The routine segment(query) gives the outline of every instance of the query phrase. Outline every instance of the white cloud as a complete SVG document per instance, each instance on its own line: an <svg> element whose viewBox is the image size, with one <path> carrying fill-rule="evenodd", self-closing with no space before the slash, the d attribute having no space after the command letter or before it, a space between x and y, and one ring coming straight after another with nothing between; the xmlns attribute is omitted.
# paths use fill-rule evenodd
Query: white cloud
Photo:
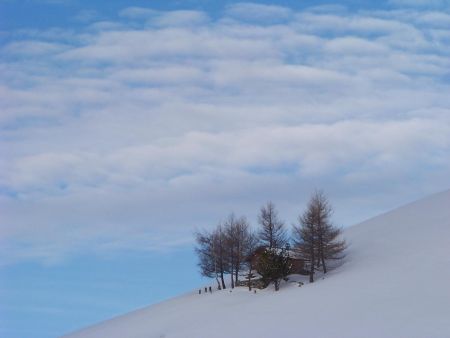
<svg viewBox="0 0 450 338"><path fill-rule="evenodd" d="M389 52L388 48L381 44L376 42L369 41L365 39L354 37L339 37L328 42L325 47L327 49L331 52L340 54L342 53L347 55L358 56L362 54L374 55L378 55L381 57Z"/></svg>
<svg viewBox="0 0 450 338"><path fill-rule="evenodd" d="M43 41L19 41L8 44L4 49L3 47L3 52L7 54L33 56L45 55L49 55L64 51L68 47L64 45L59 43L51 43Z"/></svg>
<svg viewBox="0 0 450 338"><path fill-rule="evenodd" d="M172 11L165 13L157 17L150 22L159 26L177 27L195 25L206 24L209 20L208 16L202 12L190 10L179 10L177 11Z"/></svg>
<svg viewBox="0 0 450 338"><path fill-rule="evenodd" d="M292 16L293 12L291 9L285 7L273 5L268 5L252 3L243 2L235 4L229 6L227 10L227 15L239 20L247 20L257 22L275 22L288 19Z"/></svg>
<svg viewBox="0 0 450 338"><path fill-rule="evenodd" d="M445 28L450 26L450 14L449 14L441 12L432 11L434 12L429 12L425 13L422 15L418 16L418 21L425 24L430 26L441 27Z"/></svg>
<svg viewBox="0 0 450 338"><path fill-rule="evenodd" d="M138 19L142 18L147 19L152 17L158 14L158 11L152 9L140 7L128 7L119 12L120 16L134 19Z"/></svg>
<svg viewBox="0 0 450 338"><path fill-rule="evenodd" d="M99 18L99 14L97 11L93 10L81 10L81 11L77 13L77 14L74 18L74 20L85 23L93 21Z"/></svg>
<svg viewBox="0 0 450 338"><path fill-rule="evenodd" d="M450 66L449 31L444 13L409 10L349 12L328 7L297 12L282 7L247 4L231 6L216 21L199 11L158 12L142 8L126 8L118 21L98 21L80 32L57 30L17 32L13 40L2 49L0 89L0 153L0 213L1 256L9 261L35 259L53 262L81 251L100 252L119 250L164 250L188 243L193 227L213 225L233 209L253 220L260 203L273 198L288 222L294 220L309 192L316 187L327 189L336 205L336 219L345 225L412 198L441 189L450 178L450 107L448 70Z"/></svg>
<svg viewBox="0 0 450 338"><path fill-rule="evenodd" d="M396 6L401 6L422 7L437 7L446 6L450 5L450 1L448 0L389 0L389 3Z"/></svg>
<svg viewBox="0 0 450 338"><path fill-rule="evenodd" d="M209 17L204 12L192 10L159 11L147 8L137 7L130 7L120 11L119 16L134 20L145 20L147 23L158 26L162 26L175 27L205 24L209 21Z"/></svg>

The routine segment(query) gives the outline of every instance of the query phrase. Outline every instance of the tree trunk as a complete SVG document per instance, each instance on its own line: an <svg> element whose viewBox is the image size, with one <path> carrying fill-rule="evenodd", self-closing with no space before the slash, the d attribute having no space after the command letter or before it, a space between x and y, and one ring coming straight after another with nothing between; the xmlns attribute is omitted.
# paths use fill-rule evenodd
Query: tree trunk
<svg viewBox="0 0 450 338"><path fill-rule="evenodd" d="M215 277L218 287L219 291L220 289L220 284L217 272L216 275L216 279Z"/></svg>
<svg viewBox="0 0 450 338"><path fill-rule="evenodd" d="M320 226L319 238L319 251L318 264L318 268L320 265L320 261L322 264L324 274L325 273L327 272L325 263L324 254L324 244L322 230L320 229L323 229ZM321 226L321 224L319 225Z"/></svg>
<svg viewBox="0 0 450 338"><path fill-rule="evenodd" d="M326 273L327 273L327 271L325 261L323 252L322 251L321 259L323 268L323 272Z"/></svg>
<svg viewBox="0 0 450 338"><path fill-rule="evenodd" d="M311 254L310 270L309 281L310 283L314 282L314 267L315 261L314 248L311 244L310 256Z"/></svg>
<svg viewBox="0 0 450 338"><path fill-rule="evenodd" d="M233 289L235 285L234 284L234 271L232 267L230 273L231 288Z"/></svg>
<svg viewBox="0 0 450 338"><path fill-rule="evenodd" d="M224 276L223 271L221 271L221 275L220 275L221 277L222 289L226 289L226 286L224 280Z"/></svg>
<svg viewBox="0 0 450 338"><path fill-rule="evenodd" d="M252 263L251 259L249 265L248 280L248 286L250 292L252 290L251 285L252 268Z"/></svg>

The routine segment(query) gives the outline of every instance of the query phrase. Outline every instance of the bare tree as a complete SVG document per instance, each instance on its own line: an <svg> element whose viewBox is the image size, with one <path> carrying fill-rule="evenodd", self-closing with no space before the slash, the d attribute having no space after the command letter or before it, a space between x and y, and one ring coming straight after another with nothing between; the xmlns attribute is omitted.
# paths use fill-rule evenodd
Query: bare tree
<svg viewBox="0 0 450 338"><path fill-rule="evenodd" d="M287 241L286 231L283 223L279 219L273 203L269 202L266 206L261 209L260 222L262 228L258 236L251 232L249 224L245 217L236 217L232 212L225 221L217 226L215 230L210 232L204 231L195 233L196 239L196 247L195 249L199 259L199 265L202 275L216 279L219 288L226 288L224 280L224 274L229 272L231 288L234 288L239 279L239 274L246 266L248 269L249 287L253 267L251 257L261 240L265 241L273 249L284 246Z"/></svg>
<svg viewBox="0 0 450 338"><path fill-rule="evenodd" d="M258 217L258 222L260 225L260 229L258 233L260 240L264 246L270 249L275 248L282 248L287 242L287 236L285 226L283 222L279 219L277 211L274 204L269 201L260 209L260 213Z"/></svg>
<svg viewBox="0 0 450 338"><path fill-rule="evenodd" d="M202 275L208 277L216 277L217 282L219 287L220 286L216 269L215 268L215 262L213 250L213 241L212 234L205 231L199 231L195 233L196 245L195 250L197 254L199 260L198 265L200 269Z"/></svg>
<svg viewBox="0 0 450 338"><path fill-rule="evenodd" d="M314 270L321 268L325 274L327 273L327 260L338 260L344 258L344 251L346 248L346 242L341 237L342 232L340 228L335 227L331 222L332 208L324 193L320 191L316 191L313 195L308 204L307 209L299 218L299 225L294 227L294 242L298 250L302 256L309 264L310 278L310 282L313 282Z"/></svg>
<svg viewBox="0 0 450 338"><path fill-rule="evenodd" d="M216 275L220 274L222 289L227 289L224 281L224 275L226 268L226 254L225 249L226 241L225 236L223 230L223 225L219 224L213 233L213 248Z"/></svg>
<svg viewBox="0 0 450 338"><path fill-rule="evenodd" d="M317 267L322 267L323 272L327 274L327 260L339 260L345 258L344 251L347 246L345 240L341 238L342 236L342 230L332 224L331 219L333 210L325 194L321 191L316 191L312 197L309 206L309 208L313 209L314 217L314 221L316 225L317 246L318 262Z"/></svg>
<svg viewBox="0 0 450 338"><path fill-rule="evenodd" d="M224 280L224 274L226 266L225 255L225 240L222 228L222 225L219 224L215 230L211 232L204 231L195 233L196 241L196 246L195 250L199 259L199 265L202 275L208 277L216 279L219 289L225 289L226 287Z"/></svg>
<svg viewBox="0 0 450 338"><path fill-rule="evenodd" d="M294 225L293 230L293 241L296 248L303 260L308 263L309 269L309 280L311 284L314 280L314 278L316 259L316 246L317 246L315 225L314 220L314 213L309 207L303 214L298 217L298 225Z"/></svg>
<svg viewBox="0 0 450 338"><path fill-rule="evenodd" d="M259 240L255 233L251 232L250 232L247 240L246 249L246 253L244 262L246 266L248 269L247 279L249 291L253 290L252 289L251 279L254 277L253 273L253 269L257 268L253 266L253 262L254 256L255 251L258 246L259 242Z"/></svg>
<svg viewBox="0 0 450 338"><path fill-rule="evenodd" d="M226 255L225 253L226 265L226 270L230 275L230 280L231 288L234 288L235 284L234 281L234 277L237 258L236 255L236 240L237 236L236 231L236 217L232 212L224 223L225 241L225 247Z"/></svg>
<svg viewBox="0 0 450 338"><path fill-rule="evenodd" d="M249 252L249 246L252 240L251 237L251 233L249 229L249 224L245 217L236 218L232 212L224 223L224 229L226 233L226 239L227 265L231 280L231 287L233 288L238 281L239 273L244 265Z"/></svg>

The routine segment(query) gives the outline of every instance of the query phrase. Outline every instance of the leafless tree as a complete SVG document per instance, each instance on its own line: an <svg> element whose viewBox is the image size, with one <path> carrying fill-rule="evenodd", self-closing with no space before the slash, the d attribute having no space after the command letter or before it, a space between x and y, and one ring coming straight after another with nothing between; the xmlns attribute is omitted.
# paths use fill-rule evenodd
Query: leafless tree
<svg viewBox="0 0 450 338"><path fill-rule="evenodd" d="M220 276L222 289L227 289L224 281L224 275L226 268L226 241L224 232L222 224L219 224L216 228L213 233L213 249L216 275L219 274Z"/></svg>
<svg viewBox="0 0 450 338"><path fill-rule="evenodd" d="M296 249L299 253L305 262L308 263L309 271L309 281L312 283L314 280L315 267L316 259L316 248L317 244L315 233L316 233L315 229L314 216L313 212L308 208L303 214L298 217L298 224L293 226L293 241Z"/></svg>
<svg viewBox="0 0 450 338"><path fill-rule="evenodd" d="M247 262L247 258L255 246L255 236L251 233L249 225L245 217L236 218L234 214L230 214L226 221L220 224L212 231L199 231L195 232L196 244L195 250L199 260L198 264L202 275L216 279L219 288L225 289L226 285L224 279L224 274L229 272L230 276L231 287L233 288L238 281L239 273Z"/></svg>
<svg viewBox="0 0 450 338"><path fill-rule="evenodd" d="M334 226L331 222L332 208L325 194L321 191L316 191L311 198L308 204L307 209L299 218L299 225L294 227L294 242L297 248L303 257L309 264L310 278L310 282L313 282L314 270L321 268L324 273L327 273L327 261L332 260L339 260L344 258L344 251L346 248L346 244L345 240L341 238L342 232L340 228Z"/></svg>
<svg viewBox="0 0 450 338"><path fill-rule="evenodd" d="M316 228L317 244L317 267L321 267L324 273L327 273L327 260L339 260L344 258L344 251L346 248L346 242L342 238L342 230L332 224L331 220L332 212L332 208L325 194L321 191L316 191L310 200L309 207L313 211Z"/></svg>
<svg viewBox="0 0 450 338"><path fill-rule="evenodd" d="M236 263L236 236L237 238L236 229L236 219L235 214L231 213L223 224L224 225L225 243L225 250L226 270L230 275L230 282L231 288L234 288L234 278Z"/></svg>
<svg viewBox="0 0 450 338"><path fill-rule="evenodd" d="M200 271L203 276L210 277L216 277L217 282L220 287L215 268L215 263L213 251L212 246L212 234L205 231L195 233L196 245L195 250L197 254L199 260L198 264Z"/></svg>
<svg viewBox="0 0 450 338"><path fill-rule="evenodd" d="M253 266L253 256L259 244L259 239L255 233L251 232L250 231L248 238L246 248L246 255L245 260L244 262L248 270L247 279L249 291L253 290L252 289L251 279L255 276L253 276L253 270L257 267Z"/></svg>
<svg viewBox="0 0 450 338"><path fill-rule="evenodd" d="M260 209L260 213L258 217L258 222L260 225L258 235L262 244L270 249L275 248L282 248L287 242L287 236L285 226L283 222L279 219L277 210L276 209L274 203L269 201Z"/></svg>
<svg viewBox="0 0 450 338"><path fill-rule="evenodd" d="M241 217L237 218L232 212L224 223L224 230L226 234L226 239L227 267L230 274L231 287L233 288L238 281L239 273L243 267L249 254L249 247L253 241L248 222L245 217Z"/></svg>
<svg viewBox="0 0 450 338"><path fill-rule="evenodd" d="M226 287L224 280L224 274L226 269L225 250L225 236L222 229L222 225L220 223L214 231L209 232L205 231L200 231L195 233L196 241L196 246L195 250L199 259L199 265L201 273L204 276L216 279L219 289L225 289Z"/></svg>

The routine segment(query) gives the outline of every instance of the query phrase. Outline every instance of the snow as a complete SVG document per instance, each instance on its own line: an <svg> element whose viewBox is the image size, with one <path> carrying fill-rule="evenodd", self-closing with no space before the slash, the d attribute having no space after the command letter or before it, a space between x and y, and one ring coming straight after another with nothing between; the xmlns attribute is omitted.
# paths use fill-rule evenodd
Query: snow
<svg viewBox="0 0 450 338"><path fill-rule="evenodd" d="M274 292L272 288L253 293L242 287L231 291L225 290L199 295L197 291L130 313L66 336L66 338L216 338L243 337L344 337L348 338L393 337L397 338L450 337L450 190L413 203L346 229L344 233L350 245L345 263L312 284L306 283L301 287L292 282L285 283L279 292Z"/></svg>

